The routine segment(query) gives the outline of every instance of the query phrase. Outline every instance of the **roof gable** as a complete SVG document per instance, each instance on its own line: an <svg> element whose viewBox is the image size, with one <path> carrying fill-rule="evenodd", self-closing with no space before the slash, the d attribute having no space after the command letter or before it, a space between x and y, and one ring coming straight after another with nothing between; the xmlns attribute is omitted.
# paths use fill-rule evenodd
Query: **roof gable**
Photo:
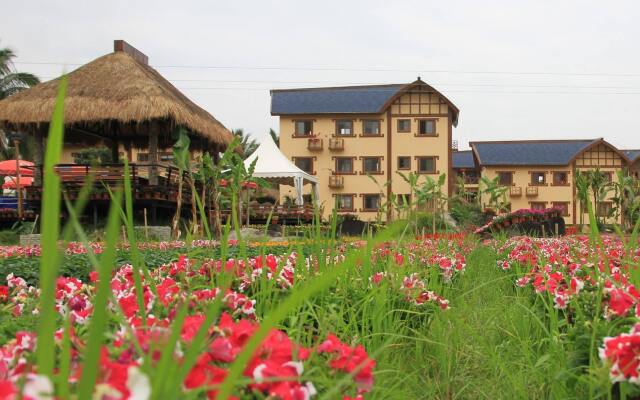
<svg viewBox="0 0 640 400"><path fill-rule="evenodd" d="M487 142L473 142L471 145L478 158L480 165L484 166L531 165L569 165L575 157L600 139L591 140L565 140L531 141Z"/></svg>

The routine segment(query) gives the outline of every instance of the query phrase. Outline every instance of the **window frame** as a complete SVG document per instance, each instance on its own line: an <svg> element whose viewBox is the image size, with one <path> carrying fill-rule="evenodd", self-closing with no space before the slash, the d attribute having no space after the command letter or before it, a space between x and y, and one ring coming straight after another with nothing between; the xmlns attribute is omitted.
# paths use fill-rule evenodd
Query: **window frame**
<svg viewBox="0 0 640 400"><path fill-rule="evenodd" d="M335 122L335 128L334 137L352 137L356 136L355 133L355 124L353 119L336 119ZM350 123L350 134L340 134L339 125L341 123L343 123L346 122Z"/></svg>
<svg viewBox="0 0 640 400"><path fill-rule="evenodd" d="M411 206L411 194L407 193L403 194L396 194L396 202L400 205L404 205L404 201L403 198L406 198L407 202L407 205Z"/></svg>
<svg viewBox="0 0 640 400"><path fill-rule="evenodd" d="M608 212L605 216L602 212L601 206L606 205L609 211L613 209L613 202L611 201L602 201L598 203L598 208L596 211L596 215L599 217L606 218L610 218L609 214Z"/></svg>
<svg viewBox="0 0 640 400"><path fill-rule="evenodd" d="M547 171L530 171L530 179L529 186L547 186ZM541 175L544 181L540 182L534 181L534 176L539 176Z"/></svg>
<svg viewBox="0 0 640 400"><path fill-rule="evenodd" d="M553 171L552 174L552 180L551 185L554 186L570 186L569 179L569 171ZM565 174L566 178L565 182L563 183L558 183L555 177L559 174Z"/></svg>
<svg viewBox="0 0 640 400"><path fill-rule="evenodd" d="M416 170L417 174L438 174L439 172L437 168L437 161L439 158L439 156L415 156L416 162L417 160ZM420 163L422 159L432 159L433 161L433 170L428 171L424 171L420 169Z"/></svg>
<svg viewBox="0 0 640 400"><path fill-rule="evenodd" d="M340 194L335 194L333 195L335 199L334 204L334 206L336 210L336 212L354 212L356 211L355 204L355 200L356 194L352 193L338 193ZM339 204L339 198L342 197L350 197L351 199L351 208L347 209L348 208L338 208Z"/></svg>
<svg viewBox="0 0 640 400"><path fill-rule="evenodd" d="M314 120L312 119L295 119L297 120L293 120L294 128L294 130L293 137L297 137L306 138L314 137L313 133L314 125ZM309 122L310 126L310 131L307 135L307 133L303 133L301 134L298 130L298 123L301 123L299 122L305 123Z"/></svg>
<svg viewBox="0 0 640 400"><path fill-rule="evenodd" d="M530 201L529 204L530 209L535 210L545 210L547 202L545 201ZM541 209L533 208L536 206L540 206L542 207Z"/></svg>
<svg viewBox="0 0 640 400"><path fill-rule="evenodd" d="M439 136L438 132L437 125L438 118L417 118L414 120L418 122L417 132L413 136L420 137L437 137ZM426 123L427 122L431 122L433 125L433 133L421 133L421 131L422 123Z"/></svg>
<svg viewBox="0 0 640 400"><path fill-rule="evenodd" d="M360 195L362 198L362 207L360 211L363 212L377 212L380 210L382 197L379 193L365 193ZM366 205L366 198L369 197L377 197L378 199L378 203L377 207L371 208L367 208Z"/></svg>
<svg viewBox="0 0 640 400"><path fill-rule="evenodd" d="M342 157L332 157L334 160L334 175L356 175L357 173L355 170L355 163L356 157L344 156L340 156ZM340 172L338 166L339 161L343 161L341 160L350 160L351 164L351 172Z"/></svg>
<svg viewBox="0 0 640 400"><path fill-rule="evenodd" d="M397 170L408 170L410 171L412 167L411 156L398 156L397 159ZM400 166L400 159L408 159L408 167L402 168Z"/></svg>
<svg viewBox="0 0 640 400"><path fill-rule="evenodd" d="M562 214L563 217L569 217L570 215L569 206L570 208L570 202L562 201L553 201L552 203L551 201L551 206L555 208L558 205L563 205L564 211Z"/></svg>
<svg viewBox="0 0 640 400"><path fill-rule="evenodd" d="M136 155L136 162L143 163L148 163L149 161L149 153L147 152L138 152ZM144 157L141 157L142 156Z"/></svg>
<svg viewBox="0 0 640 400"><path fill-rule="evenodd" d="M504 186L515 186L514 179L514 171L506 171L502 170L500 171L496 171L496 176L498 177L498 181L499 185ZM510 183L503 183L501 179L500 178L502 174L508 174L510 177Z"/></svg>
<svg viewBox="0 0 640 400"><path fill-rule="evenodd" d="M362 119L362 132L360 136L361 137L381 137L383 136L382 131L382 124L380 119ZM368 122L374 122L377 124L378 128L378 133L376 134L366 133L365 127Z"/></svg>
<svg viewBox="0 0 640 400"><path fill-rule="evenodd" d="M360 175L364 175L368 174L373 175L382 175L384 174L383 169L383 161L384 157L382 156L361 156L360 159L362 163ZM365 163L367 159L377 159L378 161L378 170L376 171L370 172L372 171L366 171L365 167Z"/></svg>
<svg viewBox="0 0 640 400"><path fill-rule="evenodd" d="M308 156L294 156L296 157L292 157L294 165L310 175L316 175L315 166L315 161L316 157ZM311 171L306 171L298 166L297 161L301 159L306 159L310 160Z"/></svg>
<svg viewBox="0 0 640 400"><path fill-rule="evenodd" d="M412 129L412 125L411 120L410 118L399 118L401 119L397 119L396 128L396 129L398 133L411 133ZM406 122L404 121L408 122L409 126L407 129L402 129L400 128L401 122Z"/></svg>

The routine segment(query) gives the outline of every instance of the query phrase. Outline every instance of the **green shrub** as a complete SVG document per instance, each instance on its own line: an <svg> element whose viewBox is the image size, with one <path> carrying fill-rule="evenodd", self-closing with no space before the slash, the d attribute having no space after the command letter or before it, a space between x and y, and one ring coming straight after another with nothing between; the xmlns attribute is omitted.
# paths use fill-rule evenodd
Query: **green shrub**
<svg viewBox="0 0 640 400"><path fill-rule="evenodd" d="M19 243L19 233L12 230L3 230L5 231L0 231L0 244L5 245L14 245Z"/></svg>
<svg viewBox="0 0 640 400"><path fill-rule="evenodd" d="M480 226L484 224L484 217L481 207L476 203L472 203L462 200L454 198L450 203L450 214L455 221L462 227Z"/></svg>

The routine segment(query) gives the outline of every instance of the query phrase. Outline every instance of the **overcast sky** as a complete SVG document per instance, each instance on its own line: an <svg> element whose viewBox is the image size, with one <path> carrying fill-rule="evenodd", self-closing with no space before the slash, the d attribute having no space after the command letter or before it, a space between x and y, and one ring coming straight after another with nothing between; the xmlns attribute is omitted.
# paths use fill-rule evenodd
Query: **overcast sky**
<svg viewBox="0 0 640 400"><path fill-rule="evenodd" d="M278 130L277 118L270 116L269 89L379 83L409 83L418 76L445 94L461 109L459 124L453 134L463 148L472 140L585 138L603 137L620 148L640 148L638 116L640 109L640 2L622 0L607 4L601 1L332 1L158 1L21 1L11 0L3 6L0 45L17 51L16 68L34 73L47 80L67 71L113 50L113 39L124 39L148 55L151 64L186 94L229 128L242 128L261 139L270 127Z"/></svg>

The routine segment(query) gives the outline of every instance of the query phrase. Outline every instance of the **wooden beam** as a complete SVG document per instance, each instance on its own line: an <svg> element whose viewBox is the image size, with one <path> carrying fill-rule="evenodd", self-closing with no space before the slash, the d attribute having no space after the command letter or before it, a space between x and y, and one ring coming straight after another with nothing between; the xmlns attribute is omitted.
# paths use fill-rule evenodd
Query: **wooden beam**
<svg viewBox="0 0 640 400"><path fill-rule="evenodd" d="M154 120L151 123L149 134L149 149L148 162L152 165L149 172L149 183L152 187L158 185L158 172L157 168L158 160L158 137L159 125L158 121Z"/></svg>
<svg viewBox="0 0 640 400"><path fill-rule="evenodd" d="M44 139L43 130L46 128L42 126L36 126L32 132L34 139L34 145L33 154L35 167L34 174L34 186L37 187L42 186L42 170L44 162Z"/></svg>
<svg viewBox="0 0 640 400"><path fill-rule="evenodd" d="M143 53L134 47L123 40L114 40L114 52L124 52L132 57L141 64L148 65L148 57Z"/></svg>

